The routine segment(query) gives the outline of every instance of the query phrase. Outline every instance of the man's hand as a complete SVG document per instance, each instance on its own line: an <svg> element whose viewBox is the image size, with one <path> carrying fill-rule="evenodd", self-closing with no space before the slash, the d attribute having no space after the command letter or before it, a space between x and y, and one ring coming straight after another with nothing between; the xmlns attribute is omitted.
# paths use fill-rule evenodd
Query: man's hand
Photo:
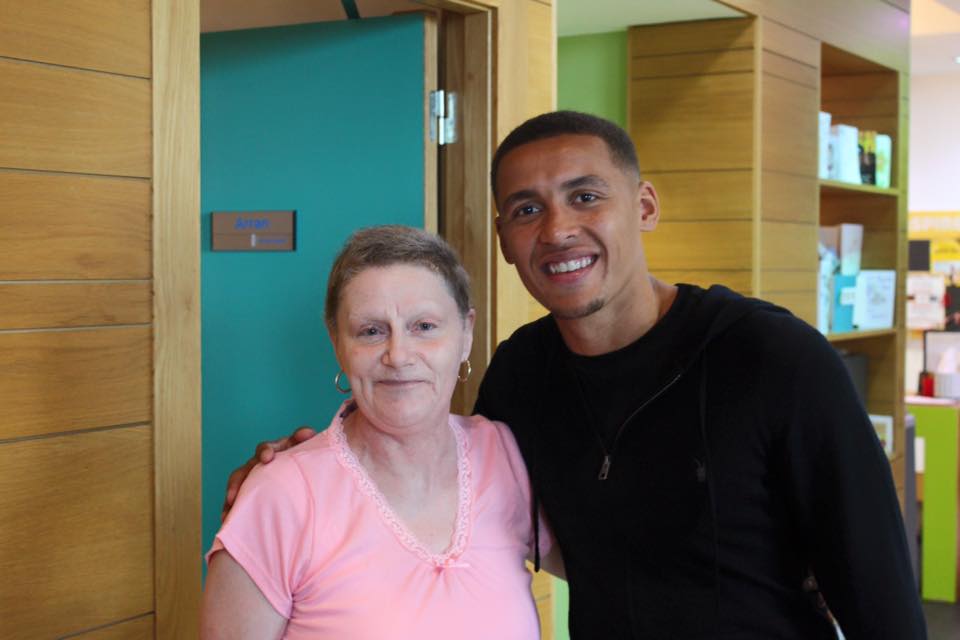
<svg viewBox="0 0 960 640"><path fill-rule="evenodd" d="M257 445L254 455L242 466L234 470L228 478L226 495L221 514L221 521L225 518L233 504L243 483L252 469L259 463L266 464L272 461L276 453L286 450L315 436L317 432L312 428L304 426L299 428L291 435L277 440L262 442Z"/></svg>

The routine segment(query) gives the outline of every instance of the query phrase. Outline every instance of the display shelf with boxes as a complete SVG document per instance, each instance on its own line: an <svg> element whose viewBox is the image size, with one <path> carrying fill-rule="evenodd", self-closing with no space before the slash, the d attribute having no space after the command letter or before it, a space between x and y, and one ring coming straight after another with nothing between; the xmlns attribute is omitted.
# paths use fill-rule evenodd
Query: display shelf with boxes
<svg viewBox="0 0 960 640"><path fill-rule="evenodd" d="M838 315L836 306L830 308L829 318L845 320L838 328L831 324L825 333L832 344L844 353L866 356L865 404L870 415L892 417L893 440L890 455L896 477L902 459L905 316L902 308L905 297L906 251L906 133L907 103L905 74L823 43L821 50L821 126L824 113L829 113L832 123L871 133L868 138L880 136L889 141L889 155L876 163L888 163L887 177L880 180L874 158L867 159L863 135L859 149L860 182L848 171L844 179L837 179L835 172L826 178L821 148L819 187L820 258L824 257L824 239L829 243L834 229L853 229L860 243L855 270L842 256L829 256L835 263L832 286L852 287L852 292L832 290L828 297L818 293L818 321L824 317L822 305L827 298L834 304L850 303L853 308ZM833 265L821 261L820 284ZM834 240L841 254L845 242ZM902 482L902 475L897 478L898 487Z"/></svg>

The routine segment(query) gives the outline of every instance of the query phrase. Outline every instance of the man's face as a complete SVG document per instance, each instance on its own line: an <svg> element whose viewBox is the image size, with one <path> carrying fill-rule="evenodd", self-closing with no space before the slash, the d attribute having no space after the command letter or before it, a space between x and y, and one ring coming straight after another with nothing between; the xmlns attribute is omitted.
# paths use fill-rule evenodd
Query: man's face
<svg viewBox="0 0 960 640"><path fill-rule="evenodd" d="M632 285L647 276L641 233L655 228L659 213L657 197L651 185L640 181L637 175L616 165L605 142L598 137L586 135L563 135L528 143L511 151L501 160L496 181L499 216L496 221L501 248L508 263L515 265L522 281L530 293L559 319L573 319L588 316L606 307L614 311L626 308L638 302L630 299L636 290Z"/></svg>

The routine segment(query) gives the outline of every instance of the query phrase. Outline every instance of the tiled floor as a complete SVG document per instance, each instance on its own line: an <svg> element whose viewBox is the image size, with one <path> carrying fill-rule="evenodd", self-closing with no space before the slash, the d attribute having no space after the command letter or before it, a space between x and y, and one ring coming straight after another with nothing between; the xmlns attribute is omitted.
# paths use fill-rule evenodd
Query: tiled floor
<svg viewBox="0 0 960 640"><path fill-rule="evenodd" d="M954 604L930 602L924 602L923 606L928 626L928 640L957 640L960 636L960 605Z"/></svg>

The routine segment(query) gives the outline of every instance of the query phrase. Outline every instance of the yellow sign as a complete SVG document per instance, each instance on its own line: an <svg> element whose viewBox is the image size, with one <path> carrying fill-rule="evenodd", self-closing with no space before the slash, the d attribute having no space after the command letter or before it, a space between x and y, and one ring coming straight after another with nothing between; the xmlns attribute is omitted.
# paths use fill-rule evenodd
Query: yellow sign
<svg viewBox="0 0 960 640"><path fill-rule="evenodd" d="M933 212L909 212L908 221L909 227L908 238L912 240L960 238L960 211L937 211Z"/></svg>

